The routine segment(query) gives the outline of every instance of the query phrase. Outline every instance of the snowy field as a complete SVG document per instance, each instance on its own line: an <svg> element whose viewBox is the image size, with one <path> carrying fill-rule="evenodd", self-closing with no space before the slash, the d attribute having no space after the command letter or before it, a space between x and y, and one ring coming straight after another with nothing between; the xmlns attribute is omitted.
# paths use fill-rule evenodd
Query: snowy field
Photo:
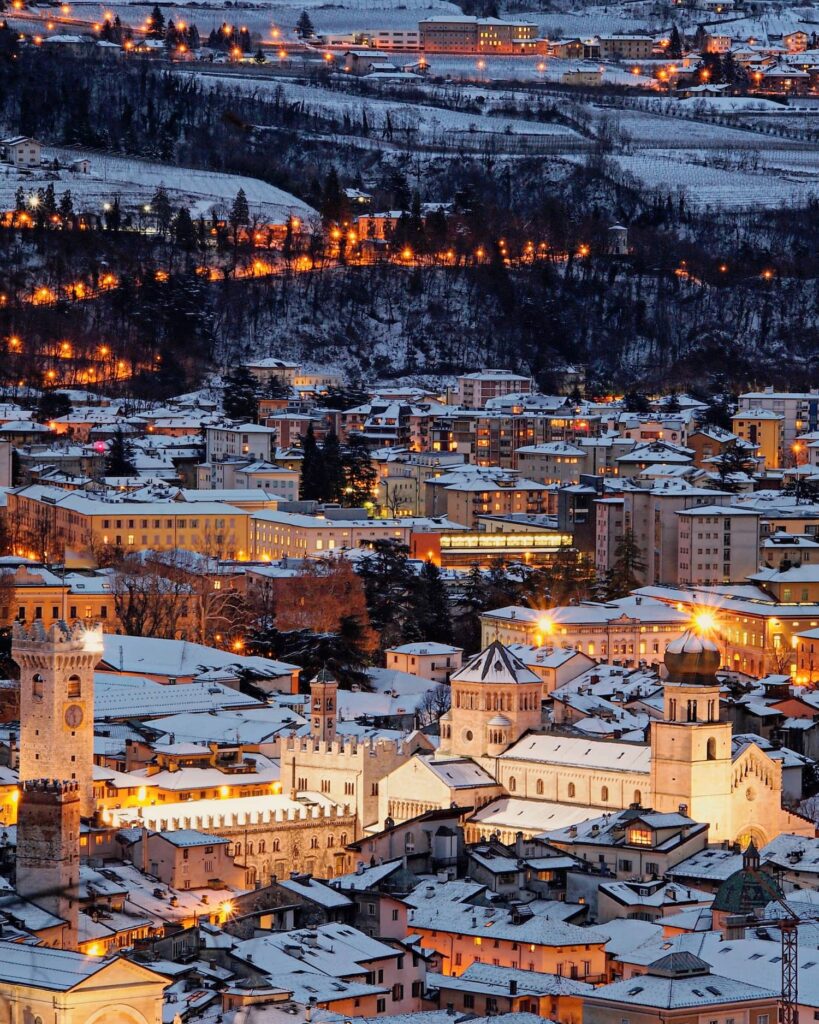
<svg viewBox="0 0 819 1024"><path fill-rule="evenodd" d="M257 1L230 7L213 3L160 3L165 16L196 23L201 33L226 22L246 26L268 38L271 28L276 27L286 35L291 35L301 11L307 9L318 34L337 34L356 30L416 28L419 20L432 16L464 13L458 6L445 0L401 0L397 4L384 0L339 0L330 4L325 0L272 0L268 3ZM531 21L538 25L540 32L553 38L562 35L582 37L602 33L661 29L660 21L636 16L613 7L597 6L575 13L514 12L508 15L511 19ZM124 22L139 23L150 14L153 4L139 0L131 4L122 1L102 5L98 0L77 0L71 4L77 14L99 20L105 11L117 12Z"/></svg>
<svg viewBox="0 0 819 1024"><path fill-rule="evenodd" d="M363 98L343 91L303 85L279 78L268 80L212 75L202 77L203 82L224 85L255 93L274 92L281 87L288 102L300 102L313 111L321 111L335 117L341 117L346 111L354 124L360 124L364 109L371 128L379 132L385 127L388 114L391 122L395 142L403 141L402 132L411 131L412 136L432 144L450 139L453 134L467 134L478 135L482 133L549 136L558 139L576 140L579 136L570 128L563 125L503 116L495 116L482 112L464 112L417 104L406 104L398 101ZM196 74L186 70L183 74Z"/></svg>
<svg viewBox="0 0 819 1024"><path fill-rule="evenodd" d="M567 37L578 37L583 38L594 35L627 32L638 30L650 31L659 30L663 27L662 19L648 19L617 9L616 4L609 7L590 7L575 13L536 13L528 16L540 26L542 32L550 38Z"/></svg>
<svg viewBox="0 0 819 1024"><path fill-rule="evenodd" d="M647 187L659 189L664 193L683 193L688 205L696 208L717 207L728 209L773 208L804 205L813 197L819 196L819 158L816 154L802 153L765 154L758 166L752 169L727 169L707 164L707 157L700 151L658 150L650 153L612 158L622 171L638 179ZM781 168L779 157L803 158L800 167Z"/></svg>
<svg viewBox="0 0 819 1024"><path fill-rule="evenodd" d="M291 3L256 3L228 8L221 4L200 4L194 3L160 4L165 16L195 24L202 35L207 35L212 28L218 28L225 22L246 27L252 32L259 32L264 40L272 39L272 29L278 29L284 37L293 37L295 27L302 10L308 10L317 33L341 34L349 31L379 29L416 29L419 19L436 15L463 14L459 7L444 0L402 0L398 4L377 0L357 3L353 0L341 0L330 5L324 0L296 0ZM139 24L150 14L154 4L117 2L103 5L98 2L84 3L80 0L71 4L78 15L100 19L104 11L117 12L125 23Z"/></svg>
<svg viewBox="0 0 819 1024"><path fill-rule="evenodd" d="M613 122L628 135L633 144L654 147L671 146L690 147L701 146L726 148L730 147L747 148L763 144L763 138L755 132L694 121L689 119L663 115L652 111L625 109L595 104L588 107L594 120L598 122L604 119Z"/></svg>
<svg viewBox="0 0 819 1024"><path fill-rule="evenodd" d="M27 196L52 183L57 197L67 190L71 191L76 208L100 209L117 194L123 207L132 208L149 202L159 186L166 188L173 205L188 205L193 217L209 216L213 209L219 214L226 213L239 189L245 189L251 215L282 223L291 215L307 218L316 214L313 209L292 195L255 178L181 168L165 164L74 149L50 148L43 150L43 159L66 163L86 157L90 162L90 173L86 174L63 170L56 172L44 170L20 173L10 167L4 167L0 174L0 209L13 209L16 190L21 186Z"/></svg>

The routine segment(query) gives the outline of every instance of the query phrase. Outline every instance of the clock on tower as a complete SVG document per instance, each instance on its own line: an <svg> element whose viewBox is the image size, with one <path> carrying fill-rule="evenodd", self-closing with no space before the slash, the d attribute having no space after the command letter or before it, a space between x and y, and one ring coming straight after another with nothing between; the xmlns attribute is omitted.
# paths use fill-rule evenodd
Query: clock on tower
<svg viewBox="0 0 819 1024"><path fill-rule="evenodd" d="M102 651L101 627L87 629L80 623L70 626L59 620L46 629L42 622L37 621L28 628L23 623L14 623L12 655L20 668L20 781L46 778L77 783L82 815L88 817L94 813L92 783L93 755L93 673Z"/></svg>

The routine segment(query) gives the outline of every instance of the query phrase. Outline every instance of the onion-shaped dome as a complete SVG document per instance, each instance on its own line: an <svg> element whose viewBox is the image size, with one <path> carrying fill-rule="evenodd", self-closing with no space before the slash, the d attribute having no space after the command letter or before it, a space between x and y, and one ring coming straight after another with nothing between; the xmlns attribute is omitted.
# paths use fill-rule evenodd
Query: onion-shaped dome
<svg viewBox="0 0 819 1024"><path fill-rule="evenodd" d="M721 656L718 647L711 639L692 630L687 630L678 637L670 642L666 649L664 660L669 680L686 683L713 684L715 675L720 666Z"/></svg>

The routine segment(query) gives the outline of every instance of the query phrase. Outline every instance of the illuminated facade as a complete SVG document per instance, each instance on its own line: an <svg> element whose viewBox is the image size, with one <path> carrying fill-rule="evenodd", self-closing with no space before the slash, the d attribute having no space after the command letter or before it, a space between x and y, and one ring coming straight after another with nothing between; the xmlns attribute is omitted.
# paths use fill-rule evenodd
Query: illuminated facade
<svg viewBox="0 0 819 1024"><path fill-rule="evenodd" d="M93 672L102 651L102 634L100 628L88 630L78 624L70 628L60 620L47 630L38 622L27 631L20 623L14 627L12 655L20 668L20 754L19 775L21 783L44 778L77 782L82 814L89 817L94 811L92 778L94 705L93 694Z"/></svg>
<svg viewBox="0 0 819 1024"><path fill-rule="evenodd" d="M540 680L501 644L493 643L451 679L453 706L441 720L441 757L470 758L512 798L612 811L638 804L662 814L682 814L709 825L709 840L766 843L784 831L812 837L814 823L782 809L782 766L752 742L732 755L732 724L720 720L719 684L716 676L721 654L713 641L688 629L669 643L664 659L668 677L664 685L663 719L652 722L648 745L616 742L542 732Z"/></svg>

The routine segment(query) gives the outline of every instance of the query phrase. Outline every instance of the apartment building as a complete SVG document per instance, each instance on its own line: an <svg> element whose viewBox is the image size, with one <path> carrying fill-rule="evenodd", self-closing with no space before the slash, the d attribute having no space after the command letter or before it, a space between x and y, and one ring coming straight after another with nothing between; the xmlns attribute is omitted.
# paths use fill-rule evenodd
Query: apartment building
<svg viewBox="0 0 819 1024"><path fill-rule="evenodd" d="M253 458L268 461L272 461L276 451L276 431L269 427L253 423L234 425L219 425L205 427L206 451L206 458L208 462L228 456Z"/></svg>
<svg viewBox="0 0 819 1024"><path fill-rule="evenodd" d="M600 59L607 60L622 60L626 61L645 60L652 56L654 48L653 36L634 34L599 35Z"/></svg>
<svg viewBox="0 0 819 1024"><path fill-rule="evenodd" d="M623 535L624 505L624 498L612 496L599 499L594 502L595 510L595 569L602 578L615 562L617 548Z"/></svg>
<svg viewBox="0 0 819 1024"><path fill-rule="evenodd" d="M567 442L556 441L537 445L525 446L516 450L517 467L528 478L547 485L567 486L579 483L580 474L585 471L585 464L587 460L587 453L585 449Z"/></svg>
<svg viewBox="0 0 819 1024"><path fill-rule="evenodd" d="M424 514L424 492L427 479L440 477L445 473L464 464L464 456L457 453L417 452L389 450L384 452L374 452L373 459L378 472L377 493L377 502L382 514L395 516L406 515L420 516Z"/></svg>
<svg viewBox="0 0 819 1024"><path fill-rule="evenodd" d="M765 469L776 469L785 465L784 440L784 414L761 408L752 408L735 413L732 417L732 428L737 437L757 447L759 456L765 459Z"/></svg>
<svg viewBox="0 0 819 1024"><path fill-rule="evenodd" d="M529 394L532 390L532 379L504 369L487 369L477 372L463 375L458 378L458 404L463 407L473 409L484 409L489 399L509 394ZM479 19L454 19L455 24L464 21L474 22ZM431 19L430 23L438 23L438 19Z"/></svg>
<svg viewBox="0 0 819 1024"><path fill-rule="evenodd" d="M784 450L789 451L797 436L803 433L819 429L819 388L804 392L777 392L771 387L759 392L748 392L739 396L738 414L742 414L750 410L764 410L782 415L782 438Z"/></svg>
<svg viewBox="0 0 819 1024"><path fill-rule="evenodd" d="M300 484L300 470L301 460L296 460L291 464L298 466L298 470L261 459L223 456L196 466L196 484L198 489L207 491L224 489L253 490L262 489L276 494L289 501L298 500Z"/></svg>
<svg viewBox="0 0 819 1024"><path fill-rule="evenodd" d="M740 583L757 571L759 563L759 531L760 513L731 506L707 505L677 511L678 525L678 555L677 582L686 585L701 585L724 583Z"/></svg>
<svg viewBox="0 0 819 1024"><path fill-rule="evenodd" d="M470 16L443 15L419 21L420 46L424 52L457 53L487 53L500 55L536 52L538 43L538 29L536 23L507 21L497 18L481 18Z"/></svg>
<svg viewBox="0 0 819 1024"><path fill-rule="evenodd" d="M476 467L469 467L470 472L456 471L427 480L425 490L425 515L445 516L452 522L476 529L482 515L538 514L543 512L545 499L548 488L544 485L519 476L515 472L498 470L480 470Z"/></svg>
<svg viewBox="0 0 819 1024"><path fill-rule="evenodd" d="M644 578L647 583L677 583L679 560L679 540L677 511L702 506L727 505L732 497L731 493L697 487L681 480L664 480L653 484L630 483L623 488L623 533L632 532L645 567Z"/></svg>

